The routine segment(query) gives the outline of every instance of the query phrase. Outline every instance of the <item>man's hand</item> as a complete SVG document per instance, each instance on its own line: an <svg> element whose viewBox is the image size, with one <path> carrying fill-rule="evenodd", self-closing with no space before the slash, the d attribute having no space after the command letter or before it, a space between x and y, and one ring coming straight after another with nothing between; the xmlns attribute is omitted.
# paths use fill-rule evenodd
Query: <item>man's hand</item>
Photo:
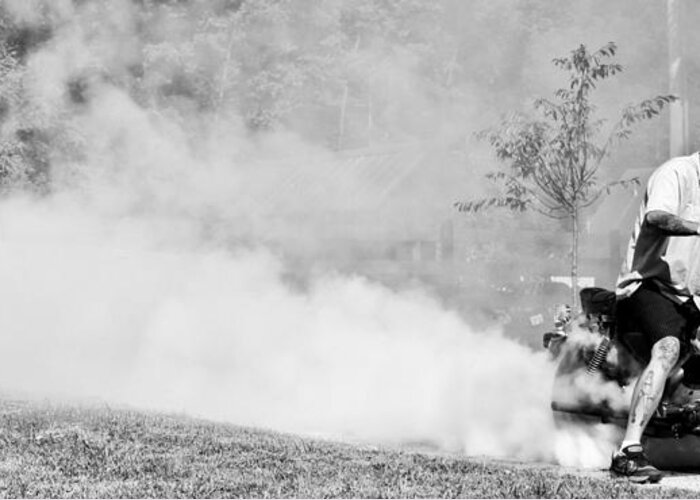
<svg viewBox="0 0 700 500"><path fill-rule="evenodd" d="M695 352L695 354L700 354L700 340L696 337L692 339L691 339L690 343L692 348Z"/></svg>

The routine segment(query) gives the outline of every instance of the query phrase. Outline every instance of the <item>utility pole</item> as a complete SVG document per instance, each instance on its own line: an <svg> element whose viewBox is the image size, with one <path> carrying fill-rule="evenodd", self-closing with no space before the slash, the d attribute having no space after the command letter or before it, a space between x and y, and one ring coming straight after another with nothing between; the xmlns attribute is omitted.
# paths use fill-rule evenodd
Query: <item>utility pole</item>
<svg viewBox="0 0 700 500"><path fill-rule="evenodd" d="M688 111L686 75L684 58L683 29L683 12L684 0L667 0L667 19L669 62L669 92L679 98L669 106L670 115L669 142L670 156L678 156L688 154Z"/></svg>

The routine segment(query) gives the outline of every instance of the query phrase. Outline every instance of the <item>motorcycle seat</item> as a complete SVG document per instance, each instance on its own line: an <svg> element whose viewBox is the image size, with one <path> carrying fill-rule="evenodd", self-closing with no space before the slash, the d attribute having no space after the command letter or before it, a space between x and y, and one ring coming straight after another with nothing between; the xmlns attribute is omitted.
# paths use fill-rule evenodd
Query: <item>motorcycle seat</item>
<svg viewBox="0 0 700 500"><path fill-rule="evenodd" d="M590 315L607 316L610 321L614 319L616 307L616 292L597 287L588 287L583 289L579 292L582 308L585 313Z"/></svg>

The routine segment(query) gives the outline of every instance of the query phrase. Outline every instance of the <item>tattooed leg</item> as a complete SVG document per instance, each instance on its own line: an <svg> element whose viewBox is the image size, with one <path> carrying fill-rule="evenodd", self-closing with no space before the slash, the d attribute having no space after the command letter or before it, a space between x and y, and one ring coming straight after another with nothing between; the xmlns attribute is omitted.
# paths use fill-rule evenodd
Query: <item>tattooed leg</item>
<svg viewBox="0 0 700 500"><path fill-rule="evenodd" d="M644 430L655 411L661 399L667 378L678 361L680 350L680 343L677 338L669 336L657 341L652 348L651 359L639 378L634 389L624 442L640 442Z"/></svg>
<svg viewBox="0 0 700 500"><path fill-rule="evenodd" d="M691 348L681 358L680 356L671 370L666 381L666 382L662 396L662 402L669 402L673 401L675 395L682 382L684 375L684 371L683 366L693 354L694 347L691 344Z"/></svg>

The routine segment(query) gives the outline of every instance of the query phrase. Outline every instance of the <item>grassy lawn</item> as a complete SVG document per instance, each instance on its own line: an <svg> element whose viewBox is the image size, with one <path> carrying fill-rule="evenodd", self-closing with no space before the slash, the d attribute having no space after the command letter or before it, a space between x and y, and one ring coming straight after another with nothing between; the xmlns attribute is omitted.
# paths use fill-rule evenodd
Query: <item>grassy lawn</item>
<svg viewBox="0 0 700 500"><path fill-rule="evenodd" d="M103 408L71 407L0 400L0 497L187 497L191 498L212 497L380 497L597 498L693 498L698 493L637 487L621 480L593 479L561 473L554 467L525 468L450 456L442 456L333 443L173 416Z"/></svg>

